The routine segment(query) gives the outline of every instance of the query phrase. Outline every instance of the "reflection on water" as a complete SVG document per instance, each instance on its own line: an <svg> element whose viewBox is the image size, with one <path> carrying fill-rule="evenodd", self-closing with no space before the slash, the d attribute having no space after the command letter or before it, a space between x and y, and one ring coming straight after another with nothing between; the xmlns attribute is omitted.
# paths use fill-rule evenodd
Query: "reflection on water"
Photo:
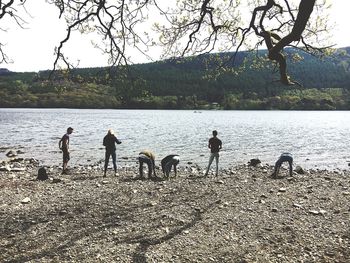
<svg viewBox="0 0 350 263"><path fill-rule="evenodd" d="M108 128L113 128L123 143L117 146L117 153L119 157L128 157L134 160L141 149L150 149L155 152L157 162L167 154L176 153L181 155L182 165L190 161L204 167L209 156L207 145L212 130L216 129L219 133L219 137L223 142L223 149L220 159L222 167L245 163L252 158L259 158L264 163L273 164L281 152L292 152L296 163L308 168L348 168L347 163L350 159L348 148L350 144L349 134L350 128L350 111L334 111L330 112L318 111L201 111L201 113L189 111L153 110L89 110L67 109L0 109L0 123L3 136L0 137L0 148L11 147L17 149L22 148L26 152L25 156L32 157L42 160L44 164L60 164L62 155L58 152L58 141L65 132L67 127L72 126L75 130L71 137L72 165L98 161L104 158L104 149L102 145L102 140ZM5 157L5 152L1 152L1 159Z"/></svg>

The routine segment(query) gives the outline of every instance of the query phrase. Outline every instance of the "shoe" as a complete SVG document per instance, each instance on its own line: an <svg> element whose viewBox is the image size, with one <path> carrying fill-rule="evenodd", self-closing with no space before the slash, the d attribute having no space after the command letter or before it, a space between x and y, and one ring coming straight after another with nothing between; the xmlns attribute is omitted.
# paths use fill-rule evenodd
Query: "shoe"
<svg viewBox="0 0 350 263"><path fill-rule="evenodd" d="M106 177L106 174L104 174L103 177Z"/></svg>
<svg viewBox="0 0 350 263"><path fill-rule="evenodd" d="M115 176L119 176L119 173L117 172L115 172Z"/></svg>

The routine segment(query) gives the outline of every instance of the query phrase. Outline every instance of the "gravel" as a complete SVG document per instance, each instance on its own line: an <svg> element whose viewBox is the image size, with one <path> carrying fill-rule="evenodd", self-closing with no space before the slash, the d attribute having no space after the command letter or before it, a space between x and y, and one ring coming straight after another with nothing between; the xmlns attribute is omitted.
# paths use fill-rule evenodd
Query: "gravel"
<svg viewBox="0 0 350 263"><path fill-rule="evenodd" d="M289 178L287 169L282 169L279 178L271 179L272 167L265 165L254 167L245 165L219 171L219 176L204 177L201 168L194 165L180 168L177 178L163 179L159 170L157 174L160 178L140 180L137 176L137 166L119 170L119 175L115 177L111 171L105 178L100 164L71 168L69 175L61 175L58 167L47 167L49 179L45 181L36 181L38 163L33 158L3 163L0 170L0 262L240 262L350 262L350 171L305 170L305 174L296 174Z"/></svg>

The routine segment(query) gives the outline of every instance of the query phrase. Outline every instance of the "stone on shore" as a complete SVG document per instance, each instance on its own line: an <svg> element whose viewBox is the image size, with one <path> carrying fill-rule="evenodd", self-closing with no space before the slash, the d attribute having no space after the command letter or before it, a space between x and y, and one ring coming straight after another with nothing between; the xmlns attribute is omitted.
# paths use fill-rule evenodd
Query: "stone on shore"
<svg viewBox="0 0 350 263"><path fill-rule="evenodd" d="M296 173L301 174L305 174L305 173L304 169L300 166L296 166L294 170Z"/></svg>
<svg viewBox="0 0 350 263"><path fill-rule="evenodd" d="M6 155L7 157L11 158L12 157L16 157L17 156L17 152L15 150L11 150L7 152Z"/></svg>
<svg viewBox="0 0 350 263"><path fill-rule="evenodd" d="M260 159L256 158L252 158L254 159L250 159L250 161L248 163L249 166L257 167L257 166L261 164L261 163Z"/></svg>
<svg viewBox="0 0 350 263"><path fill-rule="evenodd" d="M27 197L22 200L21 201L22 204L27 204L31 202L31 199L28 197Z"/></svg>
<svg viewBox="0 0 350 263"><path fill-rule="evenodd" d="M7 172L11 171L10 165L6 164L6 165L0 167L0 171L7 171Z"/></svg>
<svg viewBox="0 0 350 263"><path fill-rule="evenodd" d="M350 171L335 172L314 170L311 176L296 176L291 179L283 177L277 180L268 177L274 168L266 165L262 170L246 165L219 170L219 177L212 176L204 177L198 165L178 167L178 177L166 180L156 167L159 178L139 179L137 166L119 167L119 176L103 177L103 166L85 166L69 167L71 173L62 175L59 166L46 167L50 174L50 180L42 182L35 180L39 168L38 164L22 160L21 165L25 172L13 173L6 171L0 171L0 225L4 226L0 241L3 245L0 260L4 258L6 262L34 261L47 262L90 262L95 260L103 262L284 262L350 262L350 238L348 228L350 209ZM0 166L11 165L9 161Z"/></svg>

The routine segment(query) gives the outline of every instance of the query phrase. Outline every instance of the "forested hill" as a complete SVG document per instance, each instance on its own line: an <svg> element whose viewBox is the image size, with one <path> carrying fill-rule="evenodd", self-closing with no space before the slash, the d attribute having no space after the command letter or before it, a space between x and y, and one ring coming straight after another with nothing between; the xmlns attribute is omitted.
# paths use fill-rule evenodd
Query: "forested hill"
<svg viewBox="0 0 350 263"><path fill-rule="evenodd" d="M84 68L76 69L68 76L57 76L52 80L48 80L49 71L42 71L38 73L18 73L10 72L5 69L0 69L0 107L62 107L85 108L151 108L196 109L214 108L229 109L350 109L350 47L337 50L332 56L320 59L304 53L290 49L286 51L289 59L288 71L292 78L303 85L285 86L278 83L278 72L270 62L266 62L266 51L262 51L257 54L249 55L245 52L238 53L234 65L228 64L228 70L215 70L218 64L234 54L222 53L214 54L184 59L167 60L153 63L133 65L128 72L128 78L120 78L120 70L114 71L109 68Z"/></svg>

